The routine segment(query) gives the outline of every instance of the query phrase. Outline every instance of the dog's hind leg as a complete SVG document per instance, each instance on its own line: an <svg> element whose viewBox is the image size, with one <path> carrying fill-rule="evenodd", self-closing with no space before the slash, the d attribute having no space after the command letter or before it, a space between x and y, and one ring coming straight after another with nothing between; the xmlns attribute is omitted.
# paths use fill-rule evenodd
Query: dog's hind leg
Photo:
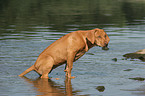
<svg viewBox="0 0 145 96"><path fill-rule="evenodd" d="M52 57L50 56L48 56L46 60L43 62L43 66L41 66L42 68L41 67L42 73L41 79L42 78L49 78L48 75L53 69L52 70L54 63L54 61Z"/></svg>

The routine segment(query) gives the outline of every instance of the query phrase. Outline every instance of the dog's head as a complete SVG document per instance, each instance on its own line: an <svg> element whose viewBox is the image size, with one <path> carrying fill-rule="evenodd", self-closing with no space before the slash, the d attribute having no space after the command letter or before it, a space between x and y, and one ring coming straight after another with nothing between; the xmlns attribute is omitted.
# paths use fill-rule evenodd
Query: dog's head
<svg viewBox="0 0 145 96"><path fill-rule="evenodd" d="M107 47L110 40L107 34L106 35L106 31L105 33L104 30L96 28L97 29L90 30L87 35L87 38L91 43L101 47Z"/></svg>

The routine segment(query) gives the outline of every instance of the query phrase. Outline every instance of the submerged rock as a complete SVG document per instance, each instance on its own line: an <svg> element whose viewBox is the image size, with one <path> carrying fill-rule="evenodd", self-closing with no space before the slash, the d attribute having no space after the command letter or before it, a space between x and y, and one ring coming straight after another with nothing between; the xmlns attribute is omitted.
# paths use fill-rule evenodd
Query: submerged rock
<svg viewBox="0 0 145 96"><path fill-rule="evenodd" d="M87 53L85 54L92 55L96 55L92 53Z"/></svg>
<svg viewBox="0 0 145 96"><path fill-rule="evenodd" d="M123 70L126 71L132 71L134 69L125 69L127 70Z"/></svg>
<svg viewBox="0 0 145 96"><path fill-rule="evenodd" d="M140 50L136 52L132 53L128 53L122 56L124 57L134 59L139 59L143 61L145 61L145 49L141 49L143 50Z"/></svg>
<svg viewBox="0 0 145 96"><path fill-rule="evenodd" d="M140 77L137 77L133 78L128 78L133 80L144 81L145 79L145 78Z"/></svg>
<svg viewBox="0 0 145 96"><path fill-rule="evenodd" d="M112 60L116 62L117 62L117 58L113 58Z"/></svg>
<svg viewBox="0 0 145 96"><path fill-rule="evenodd" d="M96 89L100 92L104 92L105 88L104 86L97 86L97 88Z"/></svg>
<svg viewBox="0 0 145 96"><path fill-rule="evenodd" d="M109 50L109 48L107 47L102 47L102 50Z"/></svg>

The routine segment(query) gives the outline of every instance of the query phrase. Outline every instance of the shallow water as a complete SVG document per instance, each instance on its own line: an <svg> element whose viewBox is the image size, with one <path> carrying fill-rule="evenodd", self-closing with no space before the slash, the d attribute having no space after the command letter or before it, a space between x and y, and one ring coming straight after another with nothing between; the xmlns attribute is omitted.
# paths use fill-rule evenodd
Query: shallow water
<svg viewBox="0 0 145 96"><path fill-rule="evenodd" d="M42 1L29 0L26 2L20 2L20 0L6 0L4 1L0 1L0 56L0 92L1 96L33 96L37 95L42 96L73 96L71 95L78 96L82 95L93 96L145 96L145 81L135 81L128 78L141 77L145 77L145 62L136 59L134 60L124 60L122 55L127 53L134 52L141 49L145 49L145 0L127 0L123 1L111 0L94 0L90 1L86 0L74 1L64 0L60 1L52 0L54 1L40 0ZM31 72L27 74L25 78L21 78L17 76L30 66L34 64L39 54L48 46L56 40L62 36L68 33L78 30L88 30L95 28L100 28L105 30L110 37L109 50L107 51L102 50L100 47L94 47L87 52L84 56L74 63L72 75L77 77L75 79L69 80L65 79L64 64L56 69L48 76L53 78L50 80L44 80L37 78L39 77L35 72ZM99 86L104 86L105 90L103 92L99 92L96 88ZM117 62L113 61L112 58L117 58ZM58 80L54 79L56 78L61 78Z"/></svg>

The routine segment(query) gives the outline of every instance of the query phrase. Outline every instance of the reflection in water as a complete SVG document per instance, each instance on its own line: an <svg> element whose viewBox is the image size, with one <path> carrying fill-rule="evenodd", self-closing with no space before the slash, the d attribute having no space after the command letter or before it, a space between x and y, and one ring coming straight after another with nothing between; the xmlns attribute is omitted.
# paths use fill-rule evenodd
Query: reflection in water
<svg viewBox="0 0 145 96"><path fill-rule="evenodd" d="M53 81L49 79L44 79L38 78L35 80L30 79L24 76L25 77L22 77L26 82L33 85L34 89L38 92L39 96L72 96L78 94L76 93L81 91L73 91L73 90L71 83L71 79L67 79L66 77L65 82L65 86L59 85L57 84Z"/></svg>
<svg viewBox="0 0 145 96"><path fill-rule="evenodd" d="M74 1L68 0L43 0L39 1L33 0L29 0L25 1L21 0L3 0L3 1L0 5L0 23L1 27L5 29L9 29L11 26L15 26L15 29L19 31L22 30L30 30L29 26L35 26L39 25L43 26L43 25L47 26L50 25L52 30L65 31L69 29L67 28L73 27L81 29L91 29L96 27L96 26L100 27L104 27L105 25L118 26L123 26L127 24L130 24L134 22L134 19L143 19L145 14L145 8L144 4L145 4L144 0L141 1L143 2L138 2L138 0L90 0L92 1L84 0L79 0ZM8 30L11 31L15 31L13 30ZM13 7L16 6L18 7Z"/></svg>

